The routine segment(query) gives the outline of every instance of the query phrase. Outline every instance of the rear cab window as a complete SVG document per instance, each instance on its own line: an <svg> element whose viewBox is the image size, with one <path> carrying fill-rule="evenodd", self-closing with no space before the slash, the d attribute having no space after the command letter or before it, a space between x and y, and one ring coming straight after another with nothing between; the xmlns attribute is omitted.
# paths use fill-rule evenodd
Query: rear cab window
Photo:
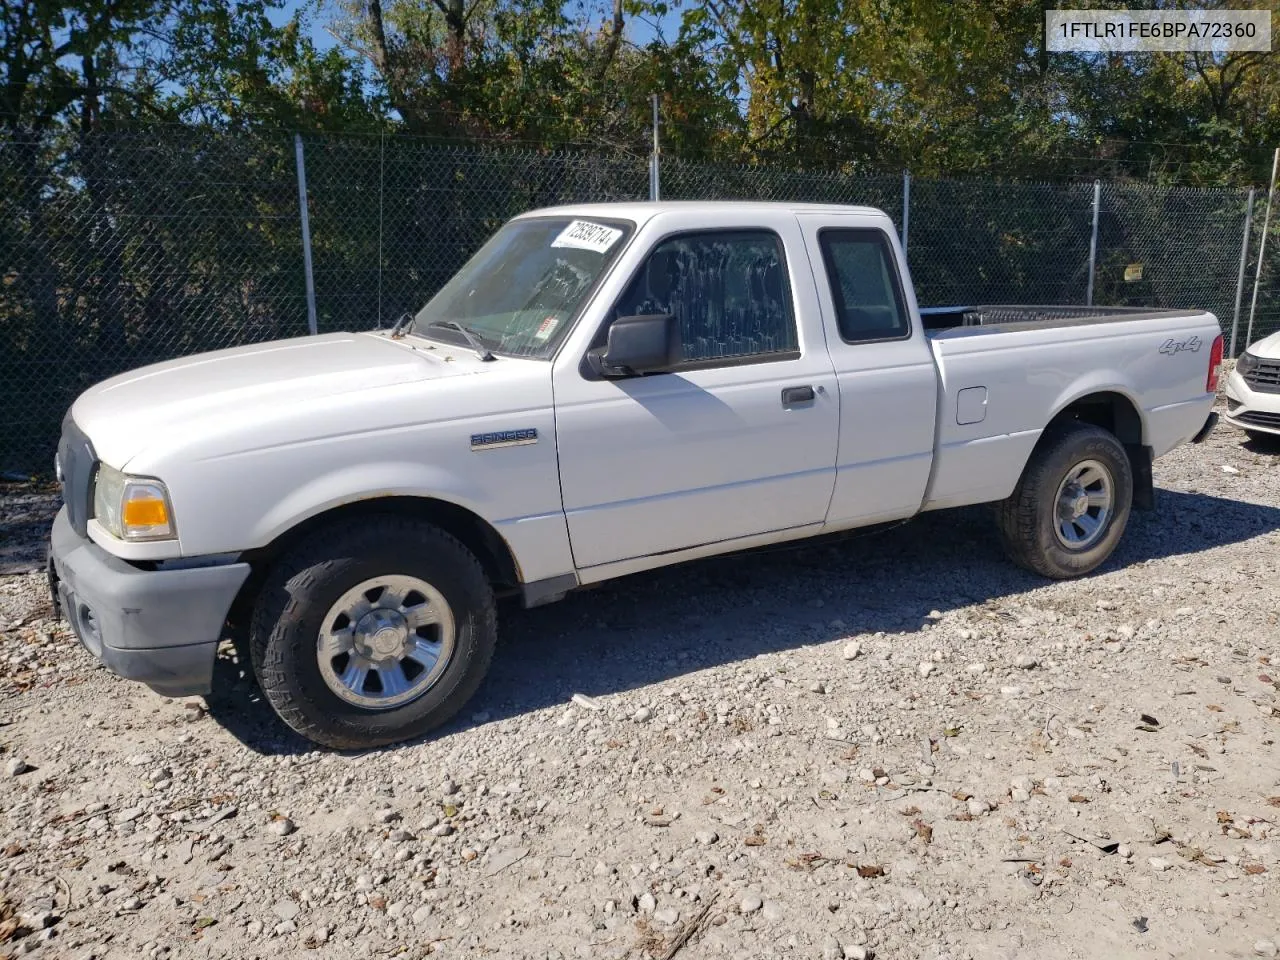
<svg viewBox="0 0 1280 960"><path fill-rule="evenodd" d="M910 336L910 324L896 264L888 238L881 230L869 228L852 229L822 228L818 236L841 339L850 344L905 339Z"/></svg>

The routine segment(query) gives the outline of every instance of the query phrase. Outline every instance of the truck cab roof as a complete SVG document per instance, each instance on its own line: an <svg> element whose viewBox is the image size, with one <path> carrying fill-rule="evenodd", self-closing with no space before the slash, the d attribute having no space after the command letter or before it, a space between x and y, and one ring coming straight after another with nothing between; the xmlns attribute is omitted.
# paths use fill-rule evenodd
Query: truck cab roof
<svg viewBox="0 0 1280 960"><path fill-rule="evenodd" d="M791 202L734 201L635 201L561 205L533 210L521 215L521 218L553 216L580 216L603 218L620 218L633 221L638 226L663 213L679 213L686 214L704 212L712 215L730 210L739 213L756 211L763 215L775 215L782 211L794 214L887 216L882 210L868 206Z"/></svg>

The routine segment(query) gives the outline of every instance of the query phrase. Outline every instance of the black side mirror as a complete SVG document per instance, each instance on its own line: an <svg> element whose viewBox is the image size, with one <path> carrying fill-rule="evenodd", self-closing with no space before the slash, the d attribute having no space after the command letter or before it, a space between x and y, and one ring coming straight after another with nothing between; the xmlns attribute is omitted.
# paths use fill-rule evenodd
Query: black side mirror
<svg viewBox="0 0 1280 960"><path fill-rule="evenodd" d="M683 360L683 350L679 324L676 318L668 313L620 317L610 326L607 343L602 355L598 355L598 372L605 377L620 377L669 371Z"/></svg>

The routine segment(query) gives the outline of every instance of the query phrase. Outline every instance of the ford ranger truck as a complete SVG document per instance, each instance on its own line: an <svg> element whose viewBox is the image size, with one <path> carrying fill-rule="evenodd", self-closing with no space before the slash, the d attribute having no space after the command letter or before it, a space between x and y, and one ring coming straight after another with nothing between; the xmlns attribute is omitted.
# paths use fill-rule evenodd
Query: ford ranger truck
<svg viewBox="0 0 1280 960"><path fill-rule="evenodd" d="M266 698L291 729L330 748L362 748L419 736L453 716L479 686L495 649L495 597L512 594L531 607L590 584L696 558L849 530L961 505L994 503L999 534L1012 561L1049 578L1077 577L1096 569L1116 549L1133 506L1152 502L1152 459L1209 433L1222 350L1218 321L1206 311L970 305L920 311L891 219L874 208L793 204L665 202L569 206L526 213L505 224L421 310L386 330L322 335L227 349L148 366L95 385L76 400L64 422L57 463L66 501L52 528L50 576L59 607L84 645L110 669L172 697L210 692L219 639L240 636Z"/></svg>

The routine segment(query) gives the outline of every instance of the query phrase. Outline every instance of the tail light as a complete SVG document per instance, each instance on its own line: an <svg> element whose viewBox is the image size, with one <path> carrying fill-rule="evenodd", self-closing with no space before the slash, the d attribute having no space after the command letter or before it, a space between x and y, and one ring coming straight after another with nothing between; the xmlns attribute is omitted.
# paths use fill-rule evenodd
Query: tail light
<svg viewBox="0 0 1280 960"><path fill-rule="evenodd" d="M1219 386L1219 382L1224 352L1224 339L1220 333L1214 341L1209 358L1209 365L1205 389L1207 393L1217 393Z"/></svg>

